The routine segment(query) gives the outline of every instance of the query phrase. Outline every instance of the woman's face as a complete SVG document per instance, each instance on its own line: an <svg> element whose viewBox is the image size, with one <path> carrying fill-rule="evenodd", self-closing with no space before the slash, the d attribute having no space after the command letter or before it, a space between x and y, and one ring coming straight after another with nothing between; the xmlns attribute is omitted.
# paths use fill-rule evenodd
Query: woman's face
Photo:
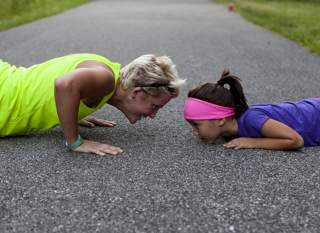
<svg viewBox="0 0 320 233"><path fill-rule="evenodd" d="M164 93L159 96L153 96L149 95L143 91L143 89L139 88L135 90L129 95L129 99L127 105L127 111L125 114L131 124L133 124L145 117L147 117L154 118L159 110L165 105L172 99L172 96L168 94Z"/></svg>

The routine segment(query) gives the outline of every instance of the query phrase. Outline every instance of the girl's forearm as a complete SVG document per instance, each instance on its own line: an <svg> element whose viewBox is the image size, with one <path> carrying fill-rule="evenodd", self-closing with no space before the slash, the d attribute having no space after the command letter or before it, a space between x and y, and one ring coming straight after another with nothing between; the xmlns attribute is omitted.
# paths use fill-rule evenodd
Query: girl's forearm
<svg viewBox="0 0 320 233"><path fill-rule="evenodd" d="M254 144L257 148L269 149L280 150L287 150L298 149L304 146L304 140L301 136L296 130L281 122L272 119L268 119L262 127L261 132L264 137L255 139Z"/></svg>
<svg viewBox="0 0 320 233"><path fill-rule="evenodd" d="M293 139L287 139L269 138L248 138L249 143L252 147L253 148L267 149L276 150L289 150L298 149L303 147L303 143L301 143L301 141Z"/></svg>
<svg viewBox="0 0 320 233"><path fill-rule="evenodd" d="M260 149L281 150L289 150L298 149L302 147L303 147L303 139L299 138L299 137L291 139L285 139L287 138L282 139L278 138L257 138L241 137L232 140L224 144L225 149L226 148L239 149L246 149L244 148L253 149Z"/></svg>

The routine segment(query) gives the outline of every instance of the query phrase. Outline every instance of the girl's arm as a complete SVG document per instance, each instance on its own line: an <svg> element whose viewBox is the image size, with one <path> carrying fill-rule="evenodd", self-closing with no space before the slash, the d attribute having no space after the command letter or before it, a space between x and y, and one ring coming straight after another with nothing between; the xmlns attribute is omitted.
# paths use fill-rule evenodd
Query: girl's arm
<svg viewBox="0 0 320 233"><path fill-rule="evenodd" d="M286 125L278 121L272 119L268 119L262 127L261 132L264 138L249 138L243 137L234 139L224 144L225 149L226 148L240 149L245 148L255 148L277 150L289 150L302 148L304 145L304 141L302 137L293 129Z"/></svg>
<svg viewBox="0 0 320 233"><path fill-rule="evenodd" d="M90 102L98 100L98 102L107 94L113 90L114 86L114 79L110 71L102 67L94 67L90 68L79 68L68 73L59 78L55 82L55 97L58 115L59 116L60 124L63 129L66 140L70 145L75 142L78 136L78 113L80 100L82 100ZM107 153L114 154L121 152L120 148L105 144L84 140L83 144L75 150L81 152L90 152L102 155Z"/></svg>

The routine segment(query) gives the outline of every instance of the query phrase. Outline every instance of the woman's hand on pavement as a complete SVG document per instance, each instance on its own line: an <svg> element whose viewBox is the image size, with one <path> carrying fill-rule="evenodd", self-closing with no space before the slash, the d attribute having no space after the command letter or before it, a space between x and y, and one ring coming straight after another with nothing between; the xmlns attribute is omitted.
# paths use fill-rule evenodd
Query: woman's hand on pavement
<svg viewBox="0 0 320 233"><path fill-rule="evenodd" d="M78 122L79 125L89 127L101 126L104 127L113 127L117 124L113 121L110 121L102 119L97 118L95 117L89 116L82 119Z"/></svg>
<svg viewBox="0 0 320 233"><path fill-rule="evenodd" d="M93 153L99 155L105 155L109 154L112 155L116 155L123 152L123 150L119 147L107 144L103 144L98 142L87 140L83 140L83 143L77 148L73 151L80 152L89 153Z"/></svg>

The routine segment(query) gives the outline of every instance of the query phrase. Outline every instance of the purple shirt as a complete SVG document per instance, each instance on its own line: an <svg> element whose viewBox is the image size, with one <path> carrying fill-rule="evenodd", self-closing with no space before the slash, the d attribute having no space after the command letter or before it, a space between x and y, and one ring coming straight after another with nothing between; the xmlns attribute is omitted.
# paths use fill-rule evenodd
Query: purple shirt
<svg viewBox="0 0 320 233"><path fill-rule="evenodd" d="M266 120L271 119L281 122L292 128L303 137L305 146L313 146L320 145L320 98L311 98L296 102L284 102L273 104L258 104L250 106L248 110L243 113L238 120L238 133L240 137L254 137L258 138L263 136L261 132L262 127Z"/></svg>

